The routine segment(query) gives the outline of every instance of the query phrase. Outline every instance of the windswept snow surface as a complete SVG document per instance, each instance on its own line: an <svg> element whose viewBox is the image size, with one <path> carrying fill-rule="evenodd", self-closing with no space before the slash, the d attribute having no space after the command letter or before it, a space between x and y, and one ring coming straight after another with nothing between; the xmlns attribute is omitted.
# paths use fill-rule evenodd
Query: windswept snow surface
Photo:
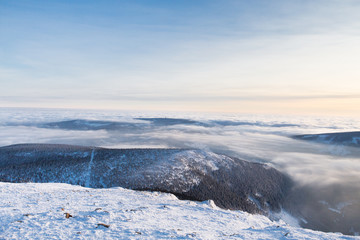
<svg viewBox="0 0 360 240"><path fill-rule="evenodd" d="M234 211L224 210L216 207L212 201L202 202L182 201L177 199L174 195L155 192L139 192L121 188L95 189L65 184L55 183L0 183L0 239L322 239L326 240L337 239L360 239L360 237L345 236L338 233L324 233L290 226L282 221L273 222L261 215L253 215L240 211ZM66 213L72 215L67 218Z"/></svg>

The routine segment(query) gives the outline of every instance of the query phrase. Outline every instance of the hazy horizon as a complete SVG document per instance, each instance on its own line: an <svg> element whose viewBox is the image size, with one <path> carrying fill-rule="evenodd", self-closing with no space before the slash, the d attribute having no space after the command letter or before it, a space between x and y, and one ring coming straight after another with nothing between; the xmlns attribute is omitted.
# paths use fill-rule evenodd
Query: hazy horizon
<svg viewBox="0 0 360 240"><path fill-rule="evenodd" d="M351 116L359 116L358 109L360 102L360 72L357 65L360 59L360 1L323 0L309 1L231 1L100 1L15 1L3 0L0 5L0 107L55 108L96 109L202 112L219 112L261 114Z"/></svg>

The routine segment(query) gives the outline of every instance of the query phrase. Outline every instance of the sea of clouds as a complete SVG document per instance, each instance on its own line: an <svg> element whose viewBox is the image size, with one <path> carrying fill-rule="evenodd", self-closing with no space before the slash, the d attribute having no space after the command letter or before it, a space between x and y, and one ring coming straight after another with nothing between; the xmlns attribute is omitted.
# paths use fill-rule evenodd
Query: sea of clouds
<svg viewBox="0 0 360 240"><path fill-rule="evenodd" d="M304 134L312 134L360 131L360 122L355 119L340 117L335 118L327 117L272 116L229 114L206 114L163 112L90 111L80 110L72 110L0 108L0 147L13 144L28 143L47 143L92 146L111 148L195 148L227 155L249 161L265 163L287 174L295 181L295 194L289 202L295 206L299 206L293 214L298 215L306 214L307 218L313 219L312 224L303 226L325 231L339 231L350 234L357 234L359 229L353 230L354 222L360 221L360 173L360 145L354 146L339 143L333 144L295 139L293 135ZM321 222L331 219L326 228L322 227ZM332 226L332 221L341 221Z"/></svg>
<svg viewBox="0 0 360 240"><path fill-rule="evenodd" d="M112 148L198 148L228 155L250 161L265 162L288 174L301 184L323 184L347 181L352 182L360 182L360 150L355 147L317 143L290 138L298 134L307 134L337 132L356 131L360 129L360 122L350 118L267 116L255 115L178 113L103 111L36 109L21 109L1 108L0 113L0 146L22 143L54 143L105 147Z"/></svg>

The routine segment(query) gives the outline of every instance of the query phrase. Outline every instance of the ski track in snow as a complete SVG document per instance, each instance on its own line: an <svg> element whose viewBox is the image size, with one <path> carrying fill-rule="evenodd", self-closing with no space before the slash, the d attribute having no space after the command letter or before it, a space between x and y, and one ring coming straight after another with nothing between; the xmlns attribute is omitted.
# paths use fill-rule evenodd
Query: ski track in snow
<svg viewBox="0 0 360 240"><path fill-rule="evenodd" d="M360 237L346 236L336 233L327 233L292 227L281 221L271 221L263 215L253 215L240 211L232 211L220 209L211 201L202 202L180 201L174 195L156 192L140 192L121 188L99 189L93 189L59 183L0 183L0 239L325 239L360 239ZM68 212L72 217L66 218Z"/></svg>
<svg viewBox="0 0 360 240"><path fill-rule="evenodd" d="M91 171L93 163L94 156L95 152L95 149L92 149L91 154L91 155L88 167L88 171L85 185L86 187L90 187L91 175Z"/></svg>

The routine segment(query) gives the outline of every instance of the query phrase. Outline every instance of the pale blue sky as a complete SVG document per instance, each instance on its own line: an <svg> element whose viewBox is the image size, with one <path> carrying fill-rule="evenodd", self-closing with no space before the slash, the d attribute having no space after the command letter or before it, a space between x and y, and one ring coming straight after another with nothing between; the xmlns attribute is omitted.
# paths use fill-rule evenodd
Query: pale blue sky
<svg viewBox="0 0 360 240"><path fill-rule="evenodd" d="M360 105L360 2L347 0L249 1L109 1L20 1L0 0L0 107L43 107L117 109L145 110L224 111L253 113L352 114Z"/></svg>

